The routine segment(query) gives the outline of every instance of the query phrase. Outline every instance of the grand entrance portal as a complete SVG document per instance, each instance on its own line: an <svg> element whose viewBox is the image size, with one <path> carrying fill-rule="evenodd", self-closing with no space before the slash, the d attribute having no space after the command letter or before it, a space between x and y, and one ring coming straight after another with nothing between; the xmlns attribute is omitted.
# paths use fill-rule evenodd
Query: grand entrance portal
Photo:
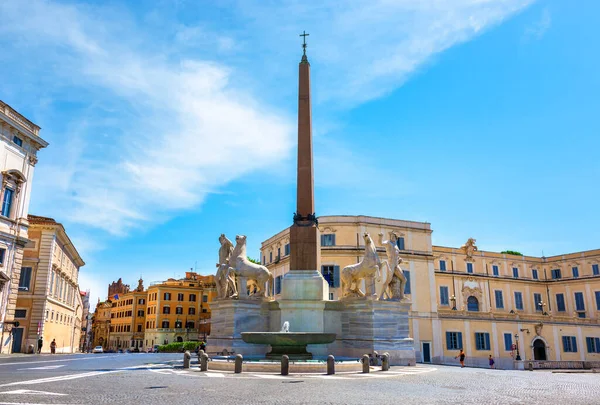
<svg viewBox="0 0 600 405"><path fill-rule="evenodd" d="M547 360L546 350L546 346L543 340L539 339L536 339L533 343L534 360Z"/></svg>

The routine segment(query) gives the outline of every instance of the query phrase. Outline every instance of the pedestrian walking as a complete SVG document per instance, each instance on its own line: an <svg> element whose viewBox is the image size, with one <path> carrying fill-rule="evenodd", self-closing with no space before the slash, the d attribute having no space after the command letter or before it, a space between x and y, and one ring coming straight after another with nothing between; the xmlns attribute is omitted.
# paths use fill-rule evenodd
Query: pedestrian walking
<svg viewBox="0 0 600 405"><path fill-rule="evenodd" d="M56 350L56 344L55 339L53 339L50 345L51 350L51 354L55 354Z"/></svg>
<svg viewBox="0 0 600 405"><path fill-rule="evenodd" d="M38 354L41 354L41 352L43 345L43 338L40 336L38 339L37 350Z"/></svg>
<svg viewBox="0 0 600 405"><path fill-rule="evenodd" d="M461 365L461 368L463 368L465 367L464 362L466 356L463 350L464 349L460 349L460 350L459 354L455 357L456 360L458 357Z"/></svg>
<svg viewBox="0 0 600 405"><path fill-rule="evenodd" d="M495 367L495 362L492 356L493 355L489 355L489 365L491 369L494 369Z"/></svg>

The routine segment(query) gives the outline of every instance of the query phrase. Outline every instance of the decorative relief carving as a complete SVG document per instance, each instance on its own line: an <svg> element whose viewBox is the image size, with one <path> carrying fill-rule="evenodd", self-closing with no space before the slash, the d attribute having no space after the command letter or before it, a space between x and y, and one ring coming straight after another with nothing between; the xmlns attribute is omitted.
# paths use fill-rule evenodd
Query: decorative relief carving
<svg viewBox="0 0 600 405"><path fill-rule="evenodd" d="M319 228L319 229L321 233L333 233L337 232L337 229L331 228L333 227L325 226L327 227Z"/></svg>
<svg viewBox="0 0 600 405"><path fill-rule="evenodd" d="M463 287L461 291L463 296L463 304L466 309L467 305L467 301L470 296L474 296L478 301L481 305L483 295L482 290L478 283L473 277L469 277L463 284Z"/></svg>
<svg viewBox="0 0 600 405"><path fill-rule="evenodd" d="M535 325L534 326L535 332L537 336L541 336L543 325L543 323L539 323Z"/></svg>
<svg viewBox="0 0 600 405"><path fill-rule="evenodd" d="M466 256L466 260L472 260L473 253L477 251L478 249L476 245L476 240L473 238L469 238L467 241L460 249L463 250Z"/></svg>

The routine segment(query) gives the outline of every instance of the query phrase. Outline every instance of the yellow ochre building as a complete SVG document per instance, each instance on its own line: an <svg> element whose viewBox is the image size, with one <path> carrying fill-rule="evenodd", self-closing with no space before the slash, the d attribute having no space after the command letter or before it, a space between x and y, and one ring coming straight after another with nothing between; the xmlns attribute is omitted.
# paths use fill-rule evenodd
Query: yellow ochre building
<svg viewBox="0 0 600 405"><path fill-rule="evenodd" d="M129 286L121 284L121 280L109 286L109 297L107 301L98 303L92 319L92 340L94 346L102 346L106 350L118 350L147 351L155 346L176 342L205 340L210 333L210 304L216 296L216 285L213 275L202 276L194 272L186 272L183 279L169 279L165 281L152 283L145 291L142 278L139 280L138 287L133 291L129 291Z"/></svg>
<svg viewBox="0 0 600 405"><path fill-rule="evenodd" d="M364 250L362 234L368 232L377 245L381 258L385 260L385 250L377 242L379 233L383 233L386 240L391 232L396 234L403 261L401 266L407 279L405 294L412 303L410 327L418 362L440 364L457 364L455 357L461 348L465 350L467 365L487 367L489 354L493 356L498 368L515 368L518 358L530 361L534 367L578 367L583 362L600 361L600 249L548 257L534 257L478 250L475 239L470 239L461 247L432 246L430 223L361 216L324 216L318 218L321 242L321 272L329 284L329 300L338 300L341 293L340 270L361 260ZM290 238L288 228L262 242L261 261L274 274L274 297L279 298L282 276L289 271Z"/></svg>

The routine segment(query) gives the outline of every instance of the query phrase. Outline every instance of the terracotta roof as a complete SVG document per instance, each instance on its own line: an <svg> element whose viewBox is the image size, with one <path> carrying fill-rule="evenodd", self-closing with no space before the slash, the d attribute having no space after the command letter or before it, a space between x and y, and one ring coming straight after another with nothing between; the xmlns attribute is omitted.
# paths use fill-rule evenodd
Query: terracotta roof
<svg viewBox="0 0 600 405"><path fill-rule="evenodd" d="M29 214L28 216L28 220L30 223L45 224L57 224L57 222L52 218L40 216L33 215Z"/></svg>

